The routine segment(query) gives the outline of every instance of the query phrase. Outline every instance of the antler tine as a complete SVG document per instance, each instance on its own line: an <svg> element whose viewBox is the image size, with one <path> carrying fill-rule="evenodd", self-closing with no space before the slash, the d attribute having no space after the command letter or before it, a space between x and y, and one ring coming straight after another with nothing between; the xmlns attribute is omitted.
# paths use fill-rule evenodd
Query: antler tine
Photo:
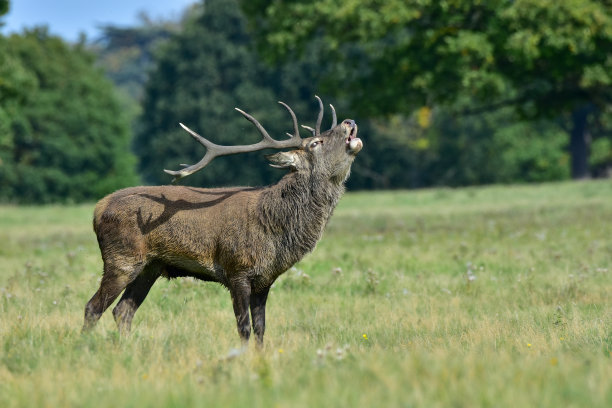
<svg viewBox="0 0 612 408"><path fill-rule="evenodd" d="M316 134L315 131L315 129L309 126L305 125L299 125L303 128L311 132L313 136Z"/></svg>
<svg viewBox="0 0 612 408"><path fill-rule="evenodd" d="M331 104L329 105L332 111L332 125L330 129L336 127L337 123L337 117L335 109L333 105Z"/></svg>
<svg viewBox="0 0 612 408"><path fill-rule="evenodd" d="M277 102L282 105L287 109L291 116L293 121L294 133L293 135L289 135L293 138L299 138L299 131L298 122L295 114L291 108L285 103L281 101Z"/></svg>
<svg viewBox="0 0 612 408"><path fill-rule="evenodd" d="M192 130L182 123L178 124L185 130L196 140L200 143L207 148L209 148L212 143L213 145L213 143L204 138L194 131Z"/></svg>
<svg viewBox="0 0 612 408"><path fill-rule="evenodd" d="M322 121L324 110L323 102L319 96L315 95L315 97L318 101L320 108L320 109L317 120L315 130L315 136L320 136L320 128Z"/></svg>
<svg viewBox="0 0 612 408"><path fill-rule="evenodd" d="M182 128L187 131L190 135L207 149L205 156L197 163L191 166L184 164L180 164L185 168L180 170L175 171L164 169L167 174L174 176L173 183L186 176L187 176L204 167L218 155L214 154L215 147L222 147L207 140L183 124L184 123L178 123Z"/></svg>
<svg viewBox="0 0 612 408"><path fill-rule="evenodd" d="M248 120L255 125L255 126L265 139L269 140L270 141L275 141L271 137L259 122L253 117L239 108L235 108L235 110L239 112Z"/></svg>
<svg viewBox="0 0 612 408"><path fill-rule="evenodd" d="M184 129L195 139L206 148L206 152L203 158L195 164L188 166L183 169L175 171L163 169L164 171L174 177L173 182L194 173L209 164L214 158L222 156L240 153L251 152L270 148L281 149L301 146L302 140L299 135L297 119L289 106L281 102L281 104L287 108L293 120L294 132L290 139L284 140L276 140L272 138L258 121L253 117L240 109L234 108L239 112L256 127L263 137L261 141L257 143L248 145L225 146L216 144L204 138L181 123L180 126Z"/></svg>

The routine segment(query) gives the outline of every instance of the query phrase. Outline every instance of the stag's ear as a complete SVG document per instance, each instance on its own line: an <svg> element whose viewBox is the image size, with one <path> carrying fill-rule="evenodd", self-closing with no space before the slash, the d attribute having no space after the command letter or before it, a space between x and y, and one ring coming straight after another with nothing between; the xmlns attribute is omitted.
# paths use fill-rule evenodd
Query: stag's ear
<svg viewBox="0 0 612 408"><path fill-rule="evenodd" d="M286 168L296 170L298 169L300 161L299 155L295 152L291 151L289 152L282 152L271 154L265 156L268 161L270 161L270 166L277 168L285 169Z"/></svg>

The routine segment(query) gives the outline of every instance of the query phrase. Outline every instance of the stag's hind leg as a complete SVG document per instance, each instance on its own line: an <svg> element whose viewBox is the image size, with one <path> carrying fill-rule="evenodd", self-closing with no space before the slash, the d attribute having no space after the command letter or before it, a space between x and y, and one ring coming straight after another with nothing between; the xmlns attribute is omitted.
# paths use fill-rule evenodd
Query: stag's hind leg
<svg viewBox="0 0 612 408"><path fill-rule="evenodd" d="M143 263L135 263L131 264L123 262L118 266L112 262L105 262L104 267L104 273L98 290L89 301L85 307L83 332L91 329L97 322L106 309L110 306L119 295L139 274L143 268Z"/></svg>
<svg viewBox="0 0 612 408"><path fill-rule="evenodd" d="M155 282L162 272L162 265L158 263L154 262L145 266L140 274L127 286L123 295L118 303L113 310L113 314L121 335L127 335L130 330L133 317L135 313L144 300Z"/></svg>

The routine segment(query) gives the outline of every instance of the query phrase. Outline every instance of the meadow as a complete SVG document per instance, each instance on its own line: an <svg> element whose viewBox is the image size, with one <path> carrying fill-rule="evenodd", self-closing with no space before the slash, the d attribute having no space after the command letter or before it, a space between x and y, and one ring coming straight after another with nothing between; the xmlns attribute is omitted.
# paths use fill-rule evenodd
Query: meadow
<svg viewBox="0 0 612 408"><path fill-rule="evenodd" d="M0 407L181 407L185 406L262 407L414 407L612 407L612 184L609 180L535 185L413 191L348 193L341 201L316 250L275 282L268 302L265 347L259 352L253 343L245 353L234 353L240 345L228 292L218 285L189 279L159 280L135 316L131 336L120 339L110 309L91 333L81 334L84 306L98 286L102 264L91 225L93 204L68 206L0 207Z"/></svg>

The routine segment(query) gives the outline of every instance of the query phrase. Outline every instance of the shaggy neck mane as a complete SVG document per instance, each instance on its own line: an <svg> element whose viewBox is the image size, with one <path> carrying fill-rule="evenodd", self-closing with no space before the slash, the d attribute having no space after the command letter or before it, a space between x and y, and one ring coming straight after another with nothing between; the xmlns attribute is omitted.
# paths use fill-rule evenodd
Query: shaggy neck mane
<svg viewBox="0 0 612 408"><path fill-rule="evenodd" d="M260 222L266 233L276 235L287 244L282 248L291 248L296 262L313 249L320 238L324 228L344 190L344 182L337 183L322 177L316 177L310 174L305 175L298 172L293 172L286 175L276 184L265 189L262 194L258 210Z"/></svg>

